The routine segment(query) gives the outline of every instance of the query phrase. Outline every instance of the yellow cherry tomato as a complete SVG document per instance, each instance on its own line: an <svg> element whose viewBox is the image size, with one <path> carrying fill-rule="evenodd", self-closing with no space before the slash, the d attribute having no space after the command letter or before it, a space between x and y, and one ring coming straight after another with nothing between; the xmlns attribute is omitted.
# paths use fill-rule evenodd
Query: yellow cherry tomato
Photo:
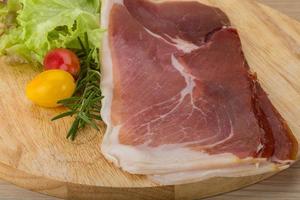
<svg viewBox="0 0 300 200"><path fill-rule="evenodd" d="M45 71L38 75L27 85L26 90L26 95L31 101L40 106L50 108L59 107L58 101L68 98L72 96L75 90L76 85L73 76L67 72L62 70L48 70L50 71Z"/></svg>

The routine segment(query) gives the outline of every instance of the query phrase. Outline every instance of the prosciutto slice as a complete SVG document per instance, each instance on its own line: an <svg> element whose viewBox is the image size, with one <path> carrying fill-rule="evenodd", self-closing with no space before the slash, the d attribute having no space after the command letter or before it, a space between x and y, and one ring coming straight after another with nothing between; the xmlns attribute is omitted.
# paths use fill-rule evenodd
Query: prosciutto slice
<svg viewBox="0 0 300 200"><path fill-rule="evenodd" d="M255 75L251 73L243 53L239 36L236 29L232 28L229 19L220 9L204 5L196 1L111 0L103 1L102 25L107 31L103 39L102 61L103 71L103 79L101 85L104 94L102 116L108 127L102 145L102 151L106 158L129 173L147 175L154 181L160 184L179 184L197 181L214 177L232 177L253 175L283 169L289 166L296 157L298 144L287 125L270 101L257 80Z"/></svg>

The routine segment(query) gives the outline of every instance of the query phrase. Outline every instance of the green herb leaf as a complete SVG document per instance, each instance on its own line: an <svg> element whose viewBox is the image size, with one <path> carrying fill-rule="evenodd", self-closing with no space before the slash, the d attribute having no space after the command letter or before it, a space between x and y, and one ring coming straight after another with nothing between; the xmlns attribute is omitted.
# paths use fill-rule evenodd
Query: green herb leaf
<svg viewBox="0 0 300 200"><path fill-rule="evenodd" d="M64 113L63 113L53 118L52 121L54 121L65 117L72 116L75 114L74 111L69 111Z"/></svg>
<svg viewBox="0 0 300 200"><path fill-rule="evenodd" d="M78 37L78 41L81 47L80 51L76 51L76 54L80 57L81 63L81 71L78 78L75 93L73 97L59 101L58 103L70 109L68 111L57 116L52 119L57 120L66 117L74 117L74 121L68 133L67 138L75 140L80 130L85 128L88 125L99 131L99 129L96 123L101 120L100 112L102 95L100 88L101 73L100 72L100 66L98 62L99 58L94 59L95 51L99 53L99 49L95 48L90 48L88 34L86 33L84 37L85 41L83 41Z"/></svg>

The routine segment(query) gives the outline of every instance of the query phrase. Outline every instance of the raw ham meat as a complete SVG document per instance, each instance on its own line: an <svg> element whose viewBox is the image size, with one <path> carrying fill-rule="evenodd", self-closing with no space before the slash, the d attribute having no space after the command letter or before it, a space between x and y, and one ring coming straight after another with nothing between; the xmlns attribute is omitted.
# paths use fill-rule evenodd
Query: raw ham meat
<svg viewBox="0 0 300 200"><path fill-rule="evenodd" d="M102 152L108 159L126 171L135 174L147 175L154 181L161 184L179 184L197 181L213 177L232 177L253 175L286 168L294 161L299 145L285 122L273 106L257 80L255 75L251 73L242 51L240 39L236 30L232 28L229 19L220 9L204 5L195 1L168 1L158 2L147 0L107 0L103 2L102 27L108 30L103 39L103 53L102 57L103 75L101 86L105 97L103 101L102 117L107 125L107 130L102 145Z"/></svg>

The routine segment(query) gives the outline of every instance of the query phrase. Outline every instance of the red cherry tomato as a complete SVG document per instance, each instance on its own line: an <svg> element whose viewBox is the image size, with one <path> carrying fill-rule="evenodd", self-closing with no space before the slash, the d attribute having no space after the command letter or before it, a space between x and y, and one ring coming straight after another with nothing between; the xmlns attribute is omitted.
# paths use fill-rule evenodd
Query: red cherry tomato
<svg viewBox="0 0 300 200"><path fill-rule="evenodd" d="M57 69L66 71L73 75L75 77L77 77L80 71L80 63L79 59L74 52L71 51L67 49L61 48L57 48L59 49L54 49L47 53L47 54L44 59L44 66L45 70L50 70Z"/></svg>

